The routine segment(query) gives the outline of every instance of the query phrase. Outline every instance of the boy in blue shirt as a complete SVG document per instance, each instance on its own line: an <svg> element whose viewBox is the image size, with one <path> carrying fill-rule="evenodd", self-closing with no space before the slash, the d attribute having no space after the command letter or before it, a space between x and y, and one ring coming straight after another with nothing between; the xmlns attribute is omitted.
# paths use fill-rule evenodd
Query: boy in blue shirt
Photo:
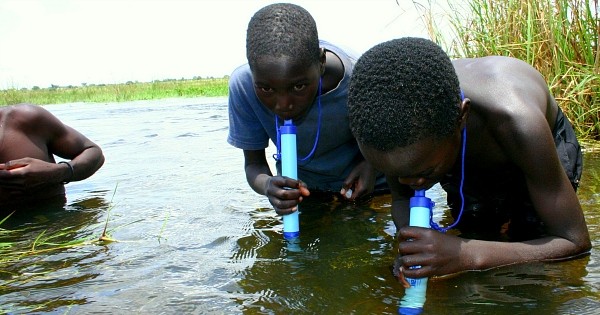
<svg viewBox="0 0 600 315"><path fill-rule="evenodd" d="M312 192L334 193L351 200L373 192L376 184L385 186L385 178L379 174L364 160L349 127L347 111L347 90L355 58L333 44L319 40L315 21L304 8L292 4L280 3L267 6L256 12L248 24L246 45L248 64L242 65L232 73L229 83L229 120L230 124L228 142L244 152L246 177L251 188L260 194L266 195L278 214L289 214L297 209L297 204ZM277 127L290 118L297 127L298 180L280 176L273 176L267 162L265 151L269 142L278 143Z"/></svg>

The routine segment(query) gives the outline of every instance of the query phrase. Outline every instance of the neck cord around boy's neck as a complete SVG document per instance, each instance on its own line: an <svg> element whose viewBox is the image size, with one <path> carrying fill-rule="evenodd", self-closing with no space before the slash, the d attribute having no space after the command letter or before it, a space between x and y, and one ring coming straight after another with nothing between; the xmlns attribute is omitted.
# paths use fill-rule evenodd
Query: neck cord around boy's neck
<svg viewBox="0 0 600 315"><path fill-rule="evenodd" d="M461 157L461 177L459 189L459 194L461 198L461 207L458 215L454 222L450 226L446 227L441 227L433 221L433 212L431 209L430 218L430 224L431 228L440 232L444 233L453 228L458 224L462 216L464 210L465 204L465 200L463 191L465 175L465 157L467 137L466 124L462 130L462 135L461 140L462 144ZM464 94L462 90L460 91L461 103L464 99Z"/></svg>
<svg viewBox="0 0 600 315"><path fill-rule="evenodd" d="M299 162L304 162L312 158L316 150L318 143L320 134L321 124L321 118L322 114L321 105L322 78L322 77L319 80L317 100L318 111L317 128L314 142L313 146L311 150L304 158L298 159ZM272 156L278 162L281 158L281 138L279 120L276 114L275 117L275 123L277 138L276 149L277 147L277 153Z"/></svg>

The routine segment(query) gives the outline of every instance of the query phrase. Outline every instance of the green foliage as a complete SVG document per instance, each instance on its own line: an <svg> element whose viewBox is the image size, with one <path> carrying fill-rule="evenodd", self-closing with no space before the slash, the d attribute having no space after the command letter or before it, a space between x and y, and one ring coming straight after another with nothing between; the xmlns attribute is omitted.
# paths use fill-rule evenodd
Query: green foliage
<svg viewBox="0 0 600 315"><path fill-rule="evenodd" d="M0 105L8 105L22 103L31 103L40 105L79 102L118 102L167 98L176 97L201 97L226 96L228 92L228 78L212 79L197 79L188 80L168 80L140 83L128 82L124 84L102 85L94 85L84 84L80 87L61 87L54 85L47 89L34 88L30 90L22 90L12 89L0 91Z"/></svg>

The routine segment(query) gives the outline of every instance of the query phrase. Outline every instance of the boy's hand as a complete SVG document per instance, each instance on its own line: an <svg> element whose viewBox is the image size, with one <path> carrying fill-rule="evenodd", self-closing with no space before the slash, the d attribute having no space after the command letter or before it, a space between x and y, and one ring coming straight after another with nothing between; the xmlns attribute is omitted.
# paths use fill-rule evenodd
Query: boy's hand
<svg viewBox="0 0 600 315"><path fill-rule="evenodd" d="M25 157L27 158L24 158L13 160L0 164L0 187L12 189L23 190L34 188L38 186L50 183L59 184L55 179L59 167L55 163L51 163L37 159Z"/></svg>
<svg viewBox="0 0 600 315"><path fill-rule="evenodd" d="M299 180L292 179L288 177L276 176L271 176L267 182L266 195L268 197L269 201L274 208L277 214L284 215L297 211L297 205L306 197L310 195L310 193L305 183Z"/></svg>
<svg viewBox="0 0 600 315"><path fill-rule="evenodd" d="M374 190L375 181L377 172L371 167L369 163L364 160L357 165L356 165L344 182L340 193L345 199L350 200L354 200L358 198L363 195L370 193Z"/></svg>
<svg viewBox="0 0 600 315"><path fill-rule="evenodd" d="M446 234L430 229L418 227L410 227L406 226L399 229L398 237L399 239L398 250L400 257L398 264L405 276L411 278L418 278L449 274L457 272L463 269L462 262L468 257L460 257L464 254L462 246L464 240L458 237ZM419 266L419 268L410 268L414 266Z"/></svg>

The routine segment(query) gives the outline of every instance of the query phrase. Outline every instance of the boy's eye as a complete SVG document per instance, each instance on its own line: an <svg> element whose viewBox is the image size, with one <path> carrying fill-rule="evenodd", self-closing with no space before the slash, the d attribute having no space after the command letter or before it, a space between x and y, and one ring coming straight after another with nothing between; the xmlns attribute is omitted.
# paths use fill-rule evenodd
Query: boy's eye
<svg viewBox="0 0 600 315"><path fill-rule="evenodd" d="M260 90L265 93L269 93L273 91L273 89L268 87L259 87Z"/></svg>
<svg viewBox="0 0 600 315"><path fill-rule="evenodd" d="M294 88L295 91L301 91L305 89L306 88L306 84L297 84L299 85L295 85Z"/></svg>

